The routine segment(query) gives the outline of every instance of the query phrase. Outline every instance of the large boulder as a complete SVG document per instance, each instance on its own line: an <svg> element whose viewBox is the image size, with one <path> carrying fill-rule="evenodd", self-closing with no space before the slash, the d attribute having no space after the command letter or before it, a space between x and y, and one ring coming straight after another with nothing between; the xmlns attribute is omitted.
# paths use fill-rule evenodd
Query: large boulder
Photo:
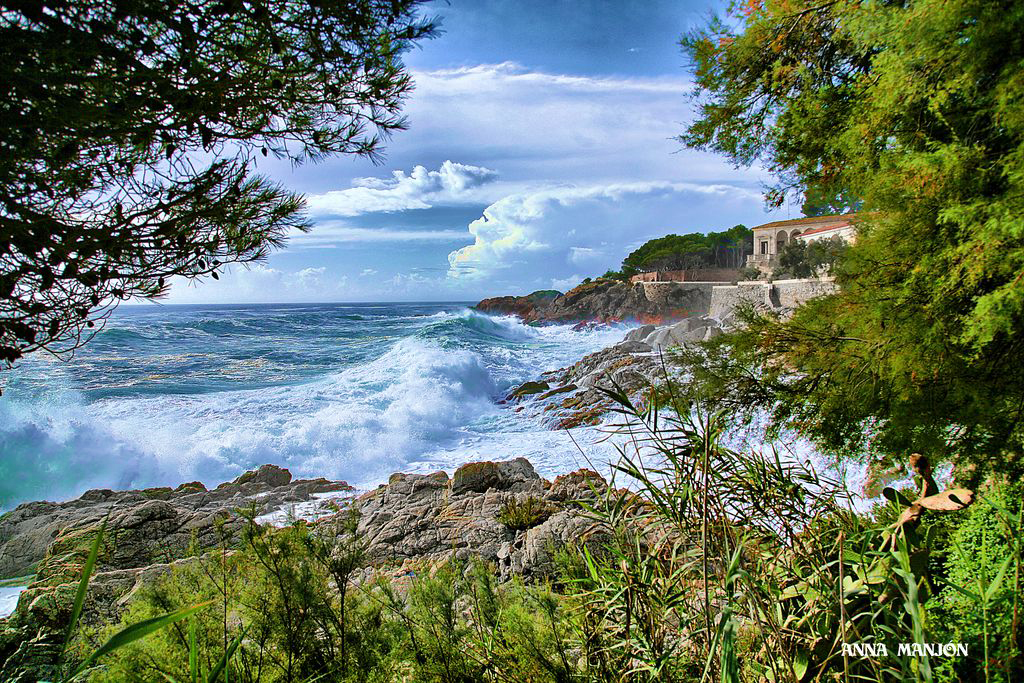
<svg viewBox="0 0 1024 683"><path fill-rule="evenodd" d="M251 483L262 484L274 488L287 485L292 481L292 476L289 470L272 464L267 464L259 467L258 469L246 472L235 479L233 483L240 485Z"/></svg>
<svg viewBox="0 0 1024 683"><path fill-rule="evenodd" d="M458 468L452 479L452 492L456 494L467 492L483 493L490 489L508 490L521 483L540 479L530 462L524 458L517 458L511 461L497 462L482 462L468 463Z"/></svg>

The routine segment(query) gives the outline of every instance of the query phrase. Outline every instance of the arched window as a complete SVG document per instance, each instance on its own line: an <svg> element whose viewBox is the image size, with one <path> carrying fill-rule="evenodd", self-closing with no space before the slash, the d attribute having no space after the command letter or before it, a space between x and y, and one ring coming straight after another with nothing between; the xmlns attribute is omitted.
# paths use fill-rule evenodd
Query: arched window
<svg viewBox="0 0 1024 683"><path fill-rule="evenodd" d="M776 254L781 253L788 240L787 239L787 233L783 230L776 233Z"/></svg>

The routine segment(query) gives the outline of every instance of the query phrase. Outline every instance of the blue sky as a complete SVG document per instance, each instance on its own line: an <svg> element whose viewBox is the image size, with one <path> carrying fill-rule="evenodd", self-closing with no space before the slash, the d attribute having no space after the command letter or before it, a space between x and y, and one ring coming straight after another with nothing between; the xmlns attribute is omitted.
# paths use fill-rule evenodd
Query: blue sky
<svg viewBox="0 0 1024 683"><path fill-rule="evenodd" d="M714 7L710 2L519 0L454 0L429 4L427 12L441 18L442 34L410 52L404 59L417 85L405 108L411 128L390 139L382 166L362 159L339 158L294 169L280 162L262 160L261 171L306 196L315 228L256 266L232 269L217 281L173 284L169 303L470 300L547 288L565 289L617 265L627 253L648 239L666 234L724 229L740 222L751 226L777 217L765 214L760 196L763 173L758 169L735 169L719 156L684 150L673 139L693 116L685 95L692 88L677 38Z"/></svg>

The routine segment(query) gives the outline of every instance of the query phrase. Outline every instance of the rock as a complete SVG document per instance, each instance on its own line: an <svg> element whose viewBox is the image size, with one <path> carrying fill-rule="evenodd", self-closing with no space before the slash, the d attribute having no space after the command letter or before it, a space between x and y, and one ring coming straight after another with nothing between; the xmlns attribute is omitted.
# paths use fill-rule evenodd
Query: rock
<svg viewBox="0 0 1024 683"><path fill-rule="evenodd" d="M553 300L561 296L561 292L554 290L539 290L525 296L508 296L485 299L478 303L475 308L481 312L504 315L516 315L527 321L542 319L543 313Z"/></svg>
<svg viewBox="0 0 1024 683"><path fill-rule="evenodd" d="M640 341L631 341L623 341L616 345L616 349L623 353L646 353L651 351L652 347L644 342Z"/></svg>
<svg viewBox="0 0 1024 683"><path fill-rule="evenodd" d="M642 341L656 329L656 325L643 325L632 330L625 336L624 341Z"/></svg>
<svg viewBox="0 0 1024 683"><path fill-rule="evenodd" d="M537 397L542 401L559 394L572 392L578 388L575 384L569 383L546 392Z"/></svg>
<svg viewBox="0 0 1024 683"><path fill-rule="evenodd" d="M444 472L428 475L393 474L389 483L353 501L360 514L359 535L367 540L367 554L376 566L405 570L444 561L452 557L463 559L474 556L496 563L502 578L507 579L516 574L529 578L542 576L550 569L551 551L561 545L577 542L584 537L589 526L582 509L572 502L593 497L593 489L603 491L607 484L595 471L583 470L557 478L553 484L540 479L528 460L518 458L510 461L469 463L460 467L450 481ZM550 512L548 519L526 530L516 532L497 521L503 505L515 501L525 503L530 498ZM325 517L314 524L330 526L334 520Z"/></svg>
<svg viewBox="0 0 1024 683"><path fill-rule="evenodd" d="M483 300L476 306L477 310L490 313L518 315L524 322L551 322L564 323L617 322L631 320L648 323L681 319L697 310L708 310L710 293L683 283L651 291L651 295L642 283L630 284L615 280L598 280L577 286L563 295L546 289L524 297L501 297Z"/></svg>
<svg viewBox="0 0 1024 683"><path fill-rule="evenodd" d="M543 381L527 381L512 391L505 400L513 401L527 396L544 392L550 389L549 383Z"/></svg>
<svg viewBox="0 0 1024 683"><path fill-rule="evenodd" d="M672 345L675 340L672 336L672 329L668 327L659 328L644 339L645 343L655 350Z"/></svg>
<svg viewBox="0 0 1024 683"><path fill-rule="evenodd" d="M271 487L278 487L287 485L291 482L292 476L289 470L272 464L267 464L262 466L255 470L246 472L234 480L234 484L241 485L252 483L264 484Z"/></svg>
<svg viewBox="0 0 1024 683"><path fill-rule="evenodd" d="M317 493L352 490L345 482L334 482L322 479L292 481L288 470L267 464L209 492L200 482L191 482L178 487L116 492L102 489L90 490L77 499L63 503L37 502L24 504L0 517L0 578L23 576L33 572L60 535L71 531L92 528L109 515L108 533L118 540L119 550L105 560L108 568L122 569L143 566L175 556L195 539L200 549L217 546L221 540L213 522L226 516L231 520L225 526L226 532L237 532L245 522L236 510L253 506L256 514L264 514L287 504L311 500Z"/></svg>
<svg viewBox="0 0 1024 683"><path fill-rule="evenodd" d="M703 341L709 341L723 334L723 330L718 327L708 327L703 338Z"/></svg>
<svg viewBox="0 0 1024 683"><path fill-rule="evenodd" d="M586 469L581 469L556 477L548 490L548 497L553 500L563 502L592 499L595 491L600 494L607 488L607 484L602 476L594 470Z"/></svg>
<svg viewBox="0 0 1024 683"><path fill-rule="evenodd" d="M469 492L483 493L490 489L507 490L512 488L518 483L540 479L528 460L524 458L516 458L515 460L503 462L479 462L466 464L457 469L452 479L452 490L454 494Z"/></svg>

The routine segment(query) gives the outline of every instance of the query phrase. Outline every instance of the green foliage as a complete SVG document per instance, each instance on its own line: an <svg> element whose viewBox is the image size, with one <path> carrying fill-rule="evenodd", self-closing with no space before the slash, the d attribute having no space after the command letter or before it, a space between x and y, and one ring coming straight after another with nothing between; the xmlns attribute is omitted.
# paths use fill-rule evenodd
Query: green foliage
<svg viewBox="0 0 1024 683"><path fill-rule="evenodd" d="M184 619L205 608L208 604L202 603L130 623L115 632L99 647L85 653L79 662L67 661L68 646L79 630L79 623L92 577L103 543L106 521L105 519L96 531L76 589L65 637L57 657L56 668L64 674L60 679L66 683L76 680L96 667L99 660L156 632Z"/></svg>
<svg viewBox="0 0 1024 683"><path fill-rule="evenodd" d="M1017 360L1024 350L1024 141L1023 6L971 0L882 3L753 0L685 37L682 43L694 62L701 115L682 137L690 146L722 152L740 165L760 161L772 170L779 181L767 198L780 204L788 193L802 193L809 202L834 209L864 208L858 239L836 271L841 292L803 307L789 321L765 321L727 344L740 351L729 383L746 385L741 395L805 433L828 451L882 461L913 451L977 467L976 477L993 470L1019 475L1024 444L1024 367Z"/></svg>
<svg viewBox="0 0 1024 683"><path fill-rule="evenodd" d="M787 243L779 255L779 265L772 273L773 278L809 278L832 274L837 264L850 246L841 238L835 237L827 239L808 242L801 240L792 240Z"/></svg>
<svg viewBox="0 0 1024 683"><path fill-rule="evenodd" d="M365 551L356 533L358 518L350 511L344 511L315 530L302 523L281 530L251 525L243 545L177 564L168 575L148 584L135 595L121 619L122 624L140 622L201 598L211 603L208 609L116 652L88 679L95 682L176 681L211 680L222 672L234 683L289 681L389 682L395 680L456 683L481 680L512 683L527 681L562 683L579 680L570 656L572 629L565 599L542 587L526 587L518 580L499 586L490 567L451 562L397 581L386 572L375 580L365 572ZM96 629L78 643L84 650L120 625Z"/></svg>
<svg viewBox="0 0 1024 683"><path fill-rule="evenodd" d="M969 642L948 638L941 595L952 586L943 567L951 532L972 522L963 511L892 525L913 510L913 499L890 492L893 500L872 516L856 513L843 486L780 454L733 451L722 444L727 413L710 414L681 400L671 390L668 409L636 409L624 395L607 392L620 405L630 450L624 450L617 471L632 483L628 490L610 486L605 497L588 508L607 542L599 552L582 551L582 560L562 558L572 586L577 586L581 612L576 624L592 681L772 680L792 682L818 680L912 681L948 680L935 673L937 658L898 652L899 643ZM842 644L887 644L887 657L844 657ZM936 491L928 464L917 458L922 500ZM984 666L987 654L971 640L965 671ZM982 558L970 571L999 572L999 560ZM1003 639L1013 631L1005 622L1000 626Z"/></svg>
<svg viewBox="0 0 1024 683"><path fill-rule="evenodd" d="M740 224L726 231L680 235L673 234L650 240L628 255L622 262L622 271L627 277L643 270L675 270L691 268L720 267L740 267L746 255L753 252L752 231Z"/></svg>
<svg viewBox="0 0 1024 683"><path fill-rule="evenodd" d="M214 276L225 263L259 261L291 231L308 229L300 197L253 173L256 158L271 154L297 164L341 153L377 158L382 137L406 126L399 110L412 85L399 57L413 42L430 34L433 27L415 16L420 0L319 1L259 0L243 3L91 0L47 5L29 2L5 5L0 15L0 79L6 94L0 101L0 125L5 150L0 157L0 367L9 366L24 353L44 347L54 352L76 348L119 301L164 295L171 277Z"/></svg>
<svg viewBox="0 0 1024 683"><path fill-rule="evenodd" d="M225 675L230 681L297 681L325 674L325 680L369 680L350 676L357 666L363 673L386 671L388 649L393 640L382 626L380 606L357 599L331 583L341 581L344 588L363 563L362 546L354 539L352 515L344 512L318 537L301 524L278 531L250 524L241 549L216 552L177 565L169 576L147 584L122 615L122 623L136 622L200 598L209 601L212 607L192 617L187 625L177 624L121 651L89 680L100 681L206 680ZM91 635L94 641L115 627L109 627Z"/></svg>
<svg viewBox="0 0 1024 683"><path fill-rule="evenodd" d="M628 273L624 271L618 271L608 270L602 276L598 276L597 280L613 280L625 282L628 281L632 273Z"/></svg>
<svg viewBox="0 0 1024 683"><path fill-rule="evenodd" d="M946 641L970 643L977 657L950 659L937 668L937 679L942 680L980 680L1007 683L1024 678L1024 636L1021 632L1020 615L1020 599L1022 486L1018 484L993 484L983 494L981 503L972 507L961 523L952 528L944 558L947 585L940 594L935 623Z"/></svg>
<svg viewBox="0 0 1024 683"><path fill-rule="evenodd" d="M497 516L498 521L509 529L516 531L526 530L543 522L551 516L551 509L543 500L534 496L528 496L523 498L512 496L505 499L502 503Z"/></svg>

